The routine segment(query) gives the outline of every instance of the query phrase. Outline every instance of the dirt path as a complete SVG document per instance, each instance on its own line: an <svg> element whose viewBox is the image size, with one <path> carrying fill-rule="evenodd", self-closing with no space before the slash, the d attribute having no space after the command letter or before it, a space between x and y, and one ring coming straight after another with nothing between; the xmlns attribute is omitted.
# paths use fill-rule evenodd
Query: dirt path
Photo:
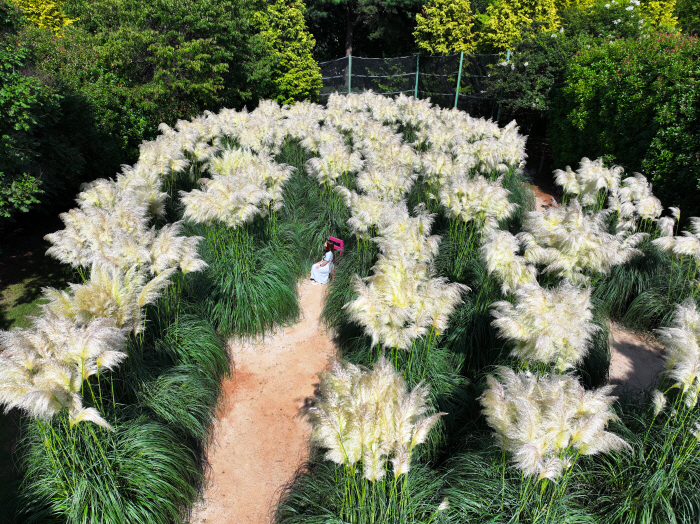
<svg viewBox="0 0 700 524"><path fill-rule="evenodd" d="M654 386L658 381L664 369L663 348L652 336L646 333L640 333L628 330L617 324L611 323L611 360L609 376L609 383L617 385L619 389L626 390L631 393Z"/></svg>
<svg viewBox="0 0 700 524"><path fill-rule="evenodd" d="M309 425L295 417L307 399L313 397L319 373L336 352L331 337L319 322L326 286L313 286L307 281L299 287L302 321L263 340L229 342L236 371L224 385L225 396L221 414L215 426L213 449L209 453L211 468L203 501L196 506L191 522L195 524L266 524L271 522L272 512L283 487L292 479L296 470L307 458Z"/></svg>

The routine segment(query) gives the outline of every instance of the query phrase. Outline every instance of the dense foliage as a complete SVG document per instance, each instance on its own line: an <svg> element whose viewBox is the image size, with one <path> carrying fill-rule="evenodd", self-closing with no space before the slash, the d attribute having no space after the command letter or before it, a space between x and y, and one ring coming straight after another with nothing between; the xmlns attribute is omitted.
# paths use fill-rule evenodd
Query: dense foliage
<svg viewBox="0 0 700 524"><path fill-rule="evenodd" d="M46 199L65 195L60 187L75 180L75 171L83 170L85 163L81 148L86 142L78 135L86 131L85 127L79 130L66 125L70 119L84 123L85 115L71 114L71 102L51 80L40 75L33 75L34 50L21 31L25 21L18 10L2 1L0 8L2 27L0 35L0 113L4 116L0 121L0 217L6 218L27 210L40 200L42 193Z"/></svg>
<svg viewBox="0 0 700 524"><path fill-rule="evenodd" d="M63 29L76 20L67 17L63 10L64 0L16 0L14 4L22 10L24 16L34 25L41 28L48 29L57 34L62 33Z"/></svg>
<svg viewBox="0 0 700 524"><path fill-rule="evenodd" d="M113 176L122 162L135 160L139 143L156 135L158 124L225 107L255 105L260 98L274 98L284 102L314 97L320 86L318 67L311 55L315 43L305 27L303 1L290 8L284 3L245 2L237 0L197 2L166 0L144 4L123 0L88 1L70 0L65 5L51 2L19 2L22 11L2 2L3 44L0 59L3 122L0 162L0 212L5 218L41 205L46 212L65 201L77 190L79 184L97 176ZM60 18L60 29L45 16L49 12ZM36 9L45 14L37 19Z"/></svg>
<svg viewBox="0 0 700 524"><path fill-rule="evenodd" d="M266 97L273 98L282 104L291 103L295 100L312 99L321 87L321 77L318 66L311 54L316 43L307 30L304 15L305 8L303 1L290 2L278 0L268 5L266 10L258 13L257 21L261 41L271 48L271 66L267 80L271 84L267 89Z"/></svg>
<svg viewBox="0 0 700 524"><path fill-rule="evenodd" d="M575 162L585 151L594 156L606 155L630 171L642 171L649 174L658 192L667 203L680 207L689 214L697 214L700 209L696 192L700 187L700 136L697 132L700 122L700 41L695 37L671 34L659 34L649 37L614 41L582 51L574 59L567 70L565 84L557 101L550 127L550 137L555 157L560 165Z"/></svg>
<svg viewBox="0 0 700 524"><path fill-rule="evenodd" d="M416 28L414 34L418 48L422 51L431 54L452 54L456 52L462 52L469 53L474 51L475 47L474 37L472 33L473 19L469 0L452 1L448 0L433 0L424 7L422 14L416 14Z"/></svg>
<svg viewBox="0 0 700 524"><path fill-rule="evenodd" d="M508 49L512 49L515 44L521 40L523 30L536 23L542 32L550 34L558 30L560 24L555 0L498 0L489 3L488 7L484 13L478 17L480 24L478 32L479 46L483 51L502 51Z"/></svg>

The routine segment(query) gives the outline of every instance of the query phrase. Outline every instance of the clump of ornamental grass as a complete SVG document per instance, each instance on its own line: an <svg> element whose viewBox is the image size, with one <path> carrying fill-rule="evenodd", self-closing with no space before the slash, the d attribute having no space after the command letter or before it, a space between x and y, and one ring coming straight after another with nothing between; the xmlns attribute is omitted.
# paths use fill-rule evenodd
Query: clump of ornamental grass
<svg viewBox="0 0 700 524"><path fill-rule="evenodd" d="M457 280L462 276L467 262L478 247L480 241L491 232L497 229L499 222L504 221L511 217L516 210L518 206L509 200L510 191L502 187L502 178L491 181L479 175L473 178L465 175L449 178L440 188L438 199L440 203L446 210L450 220L449 239L458 249L454 262L453 275Z"/></svg>
<svg viewBox="0 0 700 524"><path fill-rule="evenodd" d="M500 367L499 380L490 375L487 379L488 388L480 398L486 421L493 430L496 443L503 451L503 470L502 479L505 484L506 453L513 464L527 480L520 490L516 520L525 508L531 504L530 499L537 490L539 482L543 482L540 490L543 494L549 481L557 482L557 487L550 491L550 501L539 501L538 506L543 503L551 506L553 502L564 494L571 472L581 455L598 455L632 448L622 438L605 430L607 424L618 419L610 408L616 397L609 396L614 386L607 386L594 390L585 390L574 376L553 374L535 375L529 372L514 373L511 369Z"/></svg>
<svg viewBox="0 0 700 524"><path fill-rule="evenodd" d="M684 230L680 236L667 235L659 237L651 242L663 252L667 253L672 257L673 263L670 278L673 278L673 273L678 273L688 280L693 281L692 297L696 296L700 287L700 281L698 279L700 268L700 218L696 217L690 217L690 230ZM675 213L679 218L681 212Z"/></svg>
<svg viewBox="0 0 700 524"><path fill-rule="evenodd" d="M429 432L444 413L427 414L430 407L427 401L429 389L421 384L409 391L404 380L388 359L381 357L371 370L336 360L329 369L320 375L320 394L314 405L304 410L312 425L311 441L326 451L324 458L342 467L346 487L339 517L350 518L357 506L374 505L376 489L382 492L390 491L388 507L370 510L374 514L381 509L382 519L397 518L410 495L403 480L411 472L411 460L415 447L425 442ZM385 481L390 463L393 474L391 481Z"/></svg>
<svg viewBox="0 0 700 524"><path fill-rule="evenodd" d="M594 499L603 522L686 522L697 518L700 499L697 488L700 481L700 417L697 411L698 392L700 384L700 313L691 298L676 306L671 326L655 330L666 349L666 367L660 390L654 390L648 397L648 403L643 409L637 406L627 408L628 413L623 413L624 422L628 427L628 439L633 446L633 454L615 459L606 459L589 473L591 486L595 486Z"/></svg>
<svg viewBox="0 0 700 524"><path fill-rule="evenodd" d="M329 142L319 145L318 152L319 156L309 159L306 164L306 171L317 180L319 184L329 189L336 185L338 179L347 174L355 173L361 170L363 166L362 158L359 152L351 152L350 148L345 145L342 140Z"/></svg>
<svg viewBox="0 0 700 524"><path fill-rule="evenodd" d="M0 345L3 350L0 356L0 404L4 405L6 412L14 408L19 408L36 421L49 422L53 417L66 410L71 426L84 421L91 422L109 430L113 429L94 407L83 407L83 386L90 377L114 369L127 356L124 350L125 330L118 328L112 320L105 318L96 318L80 327L68 319L46 314L36 320L32 328L0 332ZM99 406L90 385L93 405Z"/></svg>
<svg viewBox="0 0 700 524"><path fill-rule="evenodd" d="M99 207L81 202L81 207L60 215L67 228L44 237L53 244L46 253L80 270L95 265L124 272L135 267L149 273L156 274L178 267L184 272L200 271L205 265L197 256L197 246L202 237L187 237L179 235L183 224L177 222L158 229L148 226L149 218L147 204L136 204L130 197L120 197L114 206Z"/></svg>
<svg viewBox="0 0 700 524"><path fill-rule="evenodd" d="M270 237L263 230L265 225L257 222L232 230L219 223L209 226L189 224L188 231L205 237L201 250L201 256L209 265L206 273L190 282L193 292L200 297L202 310L225 337L234 333L247 334L262 334L276 325L283 325L298 318L299 308L297 293L298 264L294 259L290 248L291 244L281 235Z"/></svg>
<svg viewBox="0 0 700 524"><path fill-rule="evenodd" d="M492 313L495 319L491 324L497 328L499 336L507 340L513 344L512 356L517 358L527 366L542 364L560 373L574 368L581 363L588 352L595 334L599 328L593 321L593 314L591 300L591 288L579 289L566 282L560 283L556 288L549 290L541 287L536 282L523 285L514 291L514 303L503 301L494 303Z"/></svg>
<svg viewBox="0 0 700 524"><path fill-rule="evenodd" d="M695 303L692 299L687 299L685 302L676 306L672 326L656 329L657 337L665 347L666 375L670 380L674 381L674 387L681 389L684 400L688 408L695 408L700 392L700 314Z"/></svg>
<svg viewBox="0 0 700 524"><path fill-rule="evenodd" d="M99 405L104 405L104 416L114 428L113 432L92 430L84 424L72 426L65 411L47 422L26 425L20 455L26 474L20 500L28 517L37 520L59 517L72 522L110 521L125 522L141 519L157 523L185 522L189 506L199 492L203 479L203 461L221 387L220 378L228 372L228 360L222 341L206 321L193 313L193 307L179 294L163 298L148 308L149 328L139 336L126 339L129 358L110 374L110 383L91 377L90 384Z"/></svg>
<svg viewBox="0 0 700 524"><path fill-rule="evenodd" d="M663 208L660 202L653 194L651 185L641 173L634 173L634 175L623 180L620 189L609 198L608 207L619 214L617 230L653 232L653 222L657 220L663 212Z"/></svg>
<svg viewBox="0 0 700 524"><path fill-rule="evenodd" d="M573 375L546 374L538 376L527 371L517 373L505 367L499 367L499 380L490 375L487 380L489 386L480 399L488 425L493 429L497 445L511 456L514 466L528 477L556 480L573 467L580 455L592 455L630 448L619 436L605 431L606 424L618 419L610 408L616 397L609 396L614 386L607 386L594 390L585 390Z"/></svg>
<svg viewBox="0 0 700 524"><path fill-rule="evenodd" d="M544 213L532 212L526 214L524 220L524 231L518 235L525 248L525 260L545 268L541 272L560 277L574 284L588 284L592 276L596 280L608 273L614 267L628 262L641 252L635 247L647 237L645 233L622 234L614 235L607 232L605 211L597 213L585 212L577 199L564 206L548 208Z"/></svg>
<svg viewBox="0 0 700 524"><path fill-rule="evenodd" d="M565 489L553 482L540 484L536 494L523 501L523 475L513 468L503 470L501 462L494 459L491 443L479 435L470 439L470 449L452 455L445 464L445 481L439 494L449 501L449 507L443 516L443 522L455 523L468 522L537 522L555 524L581 522L590 523L595 522L588 498L589 492L588 487L579 483L580 471L570 471Z"/></svg>
<svg viewBox="0 0 700 524"><path fill-rule="evenodd" d="M488 272L500 282L503 295L515 292L523 285L536 283L537 270L533 265L528 263L524 257L518 254L521 248L519 239L507 231L497 230L490 233L481 248L481 257Z"/></svg>
<svg viewBox="0 0 700 524"><path fill-rule="evenodd" d="M89 280L82 284L70 283L68 292L49 288L44 289L44 296L48 301L45 308L53 314L81 325L100 317L112 319L118 328L125 328L137 334L144 329L142 318L142 308L148 304L152 304L170 283L170 279L176 270L171 268L162 272L157 276L149 280L148 276L134 267L125 272L93 265Z"/></svg>
<svg viewBox="0 0 700 524"><path fill-rule="evenodd" d="M283 186L290 176L293 168L275 163L270 159L256 155L249 151L237 149L225 149L221 155L211 158L205 167L212 177L199 179L204 189L181 193L181 200L185 206L184 217L195 223L210 224L214 222L222 222L232 229L236 229L249 222L257 215L267 217L282 208Z"/></svg>
<svg viewBox="0 0 700 524"><path fill-rule="evenodd" d="M620 185L621 175L624 170L620 165L609 168L604 167L602 158L592 161L585 157L581 159L579 169L575 172L568 166L563 170L554 170L554 177L557 184L563 188L564 192L563 202L565 203L571 198L577 198L583 207L592 208L596 211L602 210L608 193L616 194Z"/></svg>
<svg viewBox="0 0 700 524"><path fill-rule="evenodd" d="M433 216L426 213L423 208L417 208L417 217L410 217L406 210L397 209L397 213L379 231L379 236L375 239L381 252L373 269L373 274L365 279L355 278L353 285L357 298L344 306L352 320L360 325L371 339L373 345L379 344L385 348L407 350L417 338L427 335L435 340L447 327L450 314L461 300L461 295L469 289L465 285L454 283L448 284L446 279L433 276L432 261L437 253L438 238L429 236Z"/></svg>

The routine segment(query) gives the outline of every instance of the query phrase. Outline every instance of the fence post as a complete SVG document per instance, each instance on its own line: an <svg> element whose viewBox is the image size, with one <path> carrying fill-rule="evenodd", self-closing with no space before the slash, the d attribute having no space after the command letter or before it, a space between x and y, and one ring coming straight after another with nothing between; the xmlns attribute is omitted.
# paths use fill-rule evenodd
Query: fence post
<svg viewBox="0 0 700 524"><path fill-rule="evenodd" d="M352 54L348 55L348 90L347 94L351 94L351 87L352 67Z"/></svg>
<svg viewBox="0 0 700 524"><path fill-rule="evenodd" d="M497 116L496 122L498 123L500 119L501 109L501 104L500 100L502 96L503 89L501 89L499 96L499 102ZM507 50L506 63L508 63L510 58L511 52L510 50Z"/></svg>
<svg viewBox="0 0 700 524"><path fill-rule="evenodd" d="M420 55L418 53L416 56L416 71L415 84L414 99L417 100L418 91L419 71L419 59Z"/></svg>
<svg viewBox="0 0 700 524"><path fill-rule="evenodd" d="M458 100L459 93L461 84L461 77L463 62L464 54L463 50L460 54L460 59L458 75L456 91L455 96L455 100L454 107L457 108Z"/></svg>

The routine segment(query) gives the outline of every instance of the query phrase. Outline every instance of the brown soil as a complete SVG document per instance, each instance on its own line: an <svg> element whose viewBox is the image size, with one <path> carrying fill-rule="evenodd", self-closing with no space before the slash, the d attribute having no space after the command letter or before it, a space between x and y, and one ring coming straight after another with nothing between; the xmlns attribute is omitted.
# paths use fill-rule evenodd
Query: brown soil
<svg viewBox="0 0 700 524"><path fill-rule="evenodd" d="M225 382L221 413L214 430L214 443L208 454L211 467L203 499L196 507L191 520L192 524L213 523L218 524L269 523L282 490L293 478L296 471L308 456L308 438L310 426L298 417L299 410L313 397L318 383L318 374L336 353L331 334L326 332L319 322L326 287L305 281L299 288L302 322L262 339L252 341L230 340L230 349L235 368L232 378Z"/></svg>
<svg viewBox="0 0 700 524"><path fill-rule="evenodd" d="M658 381L664 369L663 348L650 334L630 331L616 324L611 324L611 361L609 377L609 383L617 386L618 392L625 391L629 393L636 393L654 386Z"/></svg>

